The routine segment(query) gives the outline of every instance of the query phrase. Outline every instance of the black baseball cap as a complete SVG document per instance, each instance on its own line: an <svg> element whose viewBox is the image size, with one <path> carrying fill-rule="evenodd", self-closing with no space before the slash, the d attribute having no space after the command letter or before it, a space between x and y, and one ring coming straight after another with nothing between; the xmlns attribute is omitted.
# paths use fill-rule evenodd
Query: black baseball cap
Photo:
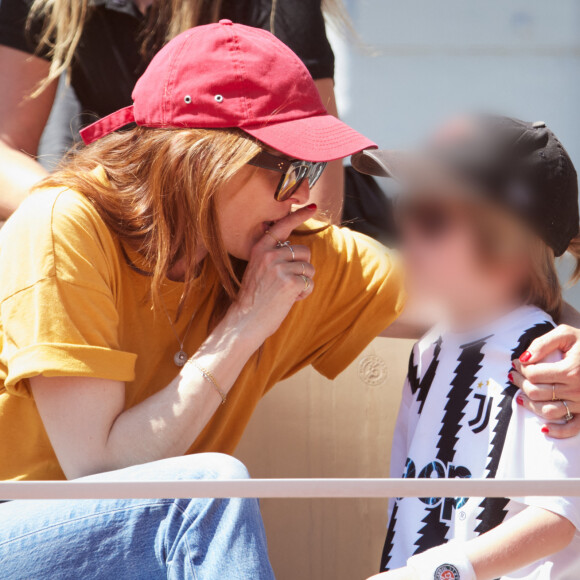
<svg viewBox="0 0 580 580"><path fill-rule="evenodd" d="M556 256L562 255L579 232L578 183L576 170L567 152L545 122L525 122L517 119L493 115L473 115L455 119L442 127L425 146L416 151L366 150L352 157L352 164L359 171L368 175L391 177L400 182L406 187L421 188L447 187L472 191L502 205L525 221L554 251Z"/></svg>

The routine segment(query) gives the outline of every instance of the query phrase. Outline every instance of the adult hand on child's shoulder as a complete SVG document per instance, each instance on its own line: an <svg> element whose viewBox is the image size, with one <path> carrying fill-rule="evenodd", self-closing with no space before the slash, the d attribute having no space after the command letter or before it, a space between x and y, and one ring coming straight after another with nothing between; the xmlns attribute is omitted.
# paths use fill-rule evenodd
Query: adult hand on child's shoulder
<svg viewBox="0 0 580 580"><path fill-rule="evenodd" d="M537 415L546 420L543 430L547 436L560 439L572 437L580 433L580 330L567 325L561 325L550 332L534 341L518 360L513 361L514 371L512 371L513 383L524 391L524 396L518 401ZM567 409L574 418L563 424L558 423L567 417ZM554 359L554 353L560 352L556 362L547 362Z"/></svg>
<svg viewBox="0 0 580 580"><path fill-rule="evenodd" d="M414 580L413 572L407 567L403 567L392 571L381 573L370 578L367 580Z"/></svg>

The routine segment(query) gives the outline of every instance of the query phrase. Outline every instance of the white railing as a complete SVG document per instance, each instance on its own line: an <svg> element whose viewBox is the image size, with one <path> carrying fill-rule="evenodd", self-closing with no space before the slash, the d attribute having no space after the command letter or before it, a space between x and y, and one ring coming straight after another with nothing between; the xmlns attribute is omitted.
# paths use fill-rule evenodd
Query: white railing
<svg viewBox="0 0 580 580"><path fill-rule="evenodd" d="M179 498L218 498L239 497L262 498L377 498L400 497L475 497L580 496L580 479L536 480L460 479L252 479L248 480L143 481L134 482L92 481L42 481L0 482L0 499L12 500L21 499L135 499Z"/></svg>

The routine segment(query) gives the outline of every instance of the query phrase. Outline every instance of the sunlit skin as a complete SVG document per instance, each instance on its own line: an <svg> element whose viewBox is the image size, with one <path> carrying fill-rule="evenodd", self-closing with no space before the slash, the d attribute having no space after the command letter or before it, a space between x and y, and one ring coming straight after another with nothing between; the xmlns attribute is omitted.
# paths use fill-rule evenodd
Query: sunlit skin
<svg viewBox="0 0 580 580"><path fill-rule="evenodd" d="M311 196L307 179L291 198L281 202L276 200L274 196L282 175L278 172L247 165L241 169L225 188L217 193L216 202L221 234L225 248L229 254L239 259L249 261L252 249L272 225L288 215L292 211L292 207L305 205ZM183 265L179 260L171 270L170 279L182 281L184 273ZM207 250L200 241L198 256L199 262L206 256Z"/></svg>
<svg viewBox="0 0 580 580"><path fill-rule="evenodd" d="M466 211L467 207L458 201L441 199L438 203L449 217L444 230L431 236L409 217L400 219L402 238L401 249L406 267L407 284L410 295L434 304L457 330L491 321L521 303L521 289L526 283L527 264L525 255L515 255L500 265L490 265L483 261L474 229Z"/></svg>
<svg viewBox="0 0 580 580"><path fill-rule="evenodd" d="M307 203L310 195L308 183L306 180L292 197L282 202L275 200L274 194L282 175L277 172L246 165L217 196L217 212L219 216L222 237L226 250L236 258L248 261L253 247L262 238L269 227L289 214L294 205L303 205Z"/></svg>
<svg viewBox="0 0 580 580"><path fill-rule="evenodd" d="M276 332L296 302L307 299L315 289L315 271L308 246L293 243L292 249L277 247L276 240L288 240L293 231L315 215L317 205L295 208L308 202L309 188L307 182L288 200L278 203L274 197L281 173L246 166L216 195L221 233L227 253L248 261L236 299L194 355L196 361L211 372L223 393L228 393L250 358L272 334ZM172 381L155 394L129 409L125 408L125 382L87 377L33 377L30 382L34 397L66 477L70 479L184 454L198 437L222 402L214 389L208 388L207 379L191 365L185 365ZM178 262L169 275L174 280L184 280L183 265ZM202 248L197 259L202 260L207 252Z"/></svg>

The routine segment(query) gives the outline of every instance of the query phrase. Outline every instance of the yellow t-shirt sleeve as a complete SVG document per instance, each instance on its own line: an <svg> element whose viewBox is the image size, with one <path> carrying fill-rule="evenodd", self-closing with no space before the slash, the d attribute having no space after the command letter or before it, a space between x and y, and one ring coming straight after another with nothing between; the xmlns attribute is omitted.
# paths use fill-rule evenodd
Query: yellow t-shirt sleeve
<svg viewBox="0 0 580 580"><path fill-rule="evenodd" d="M7 223L0 233L0 271L11 274L2 282L0 293L0 321L2 340L0 355L0 377L9 393L29 397L28 378L38 375L94 377L125 381L133 381L136 354L120 350L118 333L119 315L116 293L116 283L118 279L118 253L109 231L87 200L75 192L46 190L33 194Z"/></svg>
<svg viewBox="0 0 580 580"><path fill-rule="evenodd" d="M304 303L304 313L301 323L309 347L316 349L312 364L324 376L333 379L349 365L367 345L397 318L403 309L405 302L405 293L403 287L402 267L396 254L370 238L346 228L333 227L315 236L316 240L311 244L312 260L316 270L314 292ZM295 238L294 243L304 243L305 238Z"/></svg>

